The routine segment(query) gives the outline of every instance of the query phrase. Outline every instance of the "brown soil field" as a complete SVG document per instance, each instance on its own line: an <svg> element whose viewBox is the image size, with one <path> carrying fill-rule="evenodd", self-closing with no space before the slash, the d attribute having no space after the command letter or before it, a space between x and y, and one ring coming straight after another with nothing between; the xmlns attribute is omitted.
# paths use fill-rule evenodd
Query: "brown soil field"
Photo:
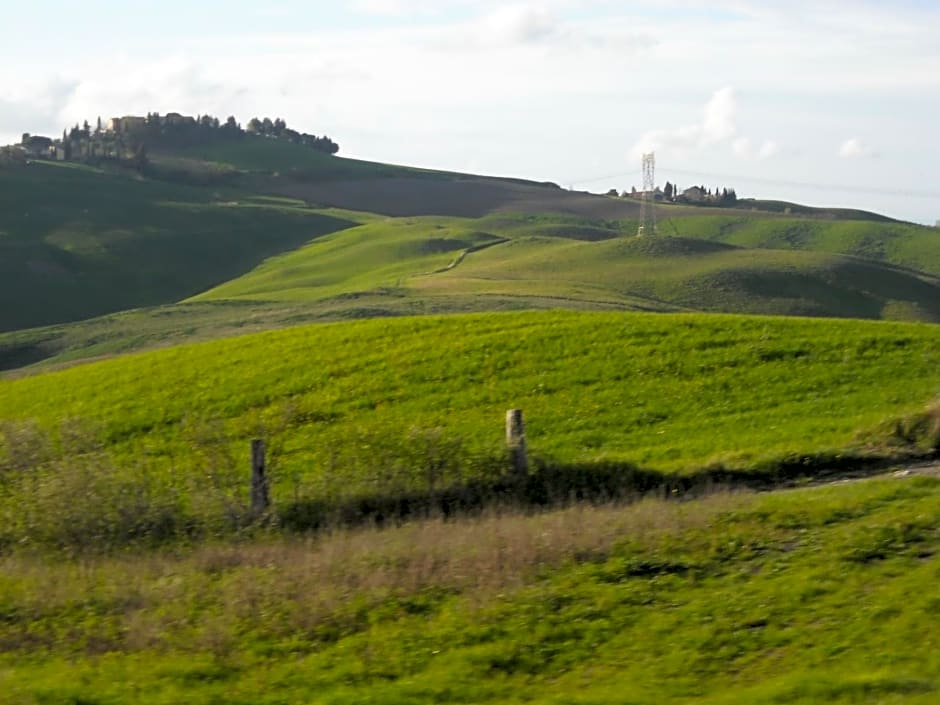
<svg viewBox="0 0 940 705"><path fill-rule="evenodd" d="M314 183L284 182L271 189L271 193L301 199L312 204L373 212L395 217L430 215L466 217L479 217L498 212L555 213L598 219L634 219L639 216L640 202L630 199L617 199L583 192L569 191L552 186L498 179L476 178L443 180L409 177L382 178L332 181ZM669 207L670 214L679 215L681 208ZM689 213L700 209L690 208Z"/></svg>

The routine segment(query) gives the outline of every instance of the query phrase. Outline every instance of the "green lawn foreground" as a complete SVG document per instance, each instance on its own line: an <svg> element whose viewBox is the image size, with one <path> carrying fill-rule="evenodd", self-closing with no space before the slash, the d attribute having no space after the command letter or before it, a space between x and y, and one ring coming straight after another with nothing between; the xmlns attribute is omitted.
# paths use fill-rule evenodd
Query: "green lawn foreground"
<svg viewBox="0 0 940 705"><path fill-rule="evenodd" d="M503 418L507 408L523 408L533 461L590 483L593 474L639 472L689 476L705 469L768 474L785 465L807 476L842 458L891 455L890 442L917 444L932 431L889 422L925 411L940 386L940 329L928 325L753 317L544 312L394 319L308 326L134 355L0 383L3 477L1 543L29 541L82 546L86 541L122 541L121 537L204 535L238 523L247 493L248 440L260 436L268 440L273 499L280 516L306 506L327 507L359 497L395 497L496 480L505 472Z"/></svg>
<svg viewBox="0 0 940 705"><path fill-rule="evenodd" d="M936 702L940 688L940 606L935 589L940 573L940 482L935 477L877 480L759 495L718 495L696 502L649 501L627 507L572 508L533 516L497 516L454 522L428 521L385 530L367 529L312 538L214 544L164 552L69 560L10 555L0 558L0 691L9 705L224 703L236 705L314 703L569 703L581 705L738 704L924 705Z"/></svg>

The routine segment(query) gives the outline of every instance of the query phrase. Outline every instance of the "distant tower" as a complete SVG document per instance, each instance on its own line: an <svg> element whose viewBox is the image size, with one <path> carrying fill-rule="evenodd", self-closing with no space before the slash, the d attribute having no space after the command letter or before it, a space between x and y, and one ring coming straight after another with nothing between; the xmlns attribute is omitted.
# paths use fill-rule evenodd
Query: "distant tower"
<svg viewBox="0 0 940 705"><path fill-rule="evenodd" d="M656 231L655 188L655 153L642 154L642 170L643 186L641 196L641 209L637 236L654 235Z"/></svg>

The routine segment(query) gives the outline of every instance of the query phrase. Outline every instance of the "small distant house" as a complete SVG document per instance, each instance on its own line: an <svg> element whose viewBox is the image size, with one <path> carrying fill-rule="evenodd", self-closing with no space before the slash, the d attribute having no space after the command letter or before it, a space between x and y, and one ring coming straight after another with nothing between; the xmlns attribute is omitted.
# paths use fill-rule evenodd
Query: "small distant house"
<svg viewBox="0 0 940 705"><path fill-rule="evenodd" d="M191 125L196 123L195 119L191 116L185 116L179 113L173 112L166 114L163 118L163 124L174 126L179 125Z"/></svg>
<svg viewBox="0 0 940 705"><path fill-rule="evenodd" d="M701 203L706 201L707 197L707 192L702 188L698 186L693 186L681 192L680 199L692 203Z"/></svg>
<svg viewBox="0 0 940 705"><path fill-rule="evenodd" d="M638 191L634 188L629 195L630 197L641 200L646 200L661 201L665 200L664 193L660 187L656 187L652 192L646 191ZM629 194L624 193L625 196Z"/></svg>
<svg viewBox="0 0 940 705"><path fill-rule="evenodd" d="M34 136L27 133L22 136L21 146L28 157L37 158L52 158L55 154L54 141L50 138L42 136Z"/></svg>
<svg viewBox="0 0 940 705"><path fill-rule="evenodd" d="M108 123L108 130L116 133L127 132L131 132L142 129L146 126L148 120L144 117L134 116L119 117L111 118Z"/></svg>

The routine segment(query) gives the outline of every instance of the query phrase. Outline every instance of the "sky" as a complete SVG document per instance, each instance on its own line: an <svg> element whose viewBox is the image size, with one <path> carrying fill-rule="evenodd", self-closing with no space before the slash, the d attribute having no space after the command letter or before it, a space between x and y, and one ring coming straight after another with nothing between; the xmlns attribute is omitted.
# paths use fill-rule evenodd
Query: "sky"
<svg viewBox="0 0 940 705"><path fill-rule="evenodd" d="M344 156L424 167L552 181L567 188L599 192L641 185L640 156L655 150L657 183L735 188L740 197L777 198L815 205L865 208L915 222L936 224L940 213L940 0L713 0L493 2L489 0L262 0L67 1L34 0L0 7L5 34L0 47L0 144L17 142L23 132L53 136L80 120L152 112L235 116L244 124L253 116L283 117L292 128L334 138Z"/></svg>

